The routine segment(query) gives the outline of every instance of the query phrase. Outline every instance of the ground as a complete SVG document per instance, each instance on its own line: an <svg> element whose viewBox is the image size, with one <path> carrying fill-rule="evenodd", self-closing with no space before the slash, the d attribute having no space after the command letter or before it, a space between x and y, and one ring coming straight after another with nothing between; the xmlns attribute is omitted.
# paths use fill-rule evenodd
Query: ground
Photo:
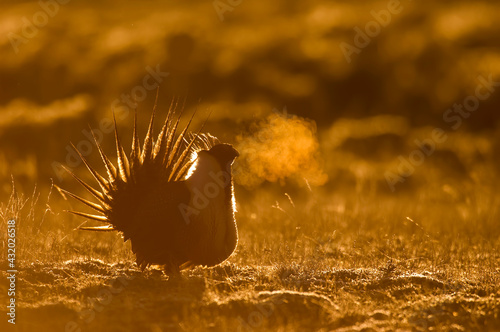
<svg viewBox="0 0 500 332"><path fill-rule="evenodd" d="M136 266L128 244L116 233L95 234L74 230L80 223L62 212L62 207L38 203L40 210L30 205L32 198L24 198L26 204L20 212L15 196L3 208L3 217L9 209L17 220L18 300L17 327L20 331L35 328L43 330L123 330L180 331L231 330L248 331L409 330L498 330L500 326L500 277L498 243L498 229L480 217L476 223L453 215L454 210L463 215L495 212L498 205L490 205L490 199L468 197L476 202L473 209L457 199L437 203L425 195L416 202L412 196L373 195L370 199L353 195L327 194L303 189L306 193L294 200L292 195L281 195L268 188L260 198L245 202L246 192L240 192L238 219L240 240L236 253L220 266L212 268L197 267L170 278L154 267L143 271ZM277 197L276 202L268 204L270 197Z"/></svg>

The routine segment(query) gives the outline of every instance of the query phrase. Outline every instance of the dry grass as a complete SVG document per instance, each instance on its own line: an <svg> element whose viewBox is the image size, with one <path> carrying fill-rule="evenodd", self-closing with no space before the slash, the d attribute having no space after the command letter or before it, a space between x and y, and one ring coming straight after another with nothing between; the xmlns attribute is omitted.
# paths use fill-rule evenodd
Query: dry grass
<svg viewBox="0 0 500 332"><path fill-rule="evenodd" d="M500 328L500 279L498 243L498 229L483 216L490 214L497 221L496 196L484 199L485 188L478 186L475 191L466 193L476 204L463 204L446 200L436 201L423 185L414 194L382 195L329 191L319 189L287 188L290 194L284 195L284 187L262 188L252 192L238 186L240 242L237 252L223 265L211 269L201 268L183 272L180 278L169 279L155 269L141 273L135 265L128 244L123 244L119 236L111 233L99 234L73 231L80 221L60 212L69 203L52 194L47 205L36 192L28 198L16 193L2 208L2 223L13 216L18 220L18 262L21 271L19 275L19 330L62 330L75 324L83 330L230 331L403 330L495 330ZM454 219L454 209L480 219Z"/></svg>

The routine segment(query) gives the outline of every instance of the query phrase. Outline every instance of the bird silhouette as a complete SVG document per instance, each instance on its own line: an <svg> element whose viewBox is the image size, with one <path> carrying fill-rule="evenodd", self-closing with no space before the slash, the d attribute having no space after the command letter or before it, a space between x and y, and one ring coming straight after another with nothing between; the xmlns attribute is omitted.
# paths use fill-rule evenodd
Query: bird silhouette
<svg viewBox="0 0 500 332"><path fill-rule="evenodd" d="M103 222L106 226L88 227L79 227L83 230L121 232L125 241L130 240L137 264L143 270L151 265L160 265L167 274L175 274L184 269L199 265L210 267L225 261L234 251L238 241L232 173L232 164L239 154L231 145L221 143L209 134L187 133L193 117L181 131L179 124L182 114L176 118L174 114L175 108L171 105L162 128L156 139L152 138L156 105L153 110L144 142L141 149L137 132L137 117L135 113L131 153L127 158L119 138L116 120L113 114L117 162L115 166L106 155L94 134L95 143L105 167L107 177L100 175L77 149L73 147L98 184L95 188L83 181L70 170L66 169L98 202L93 202L60 188L62 192L96 210L98 215L75 211L67 211L82 217Z"/></svg>

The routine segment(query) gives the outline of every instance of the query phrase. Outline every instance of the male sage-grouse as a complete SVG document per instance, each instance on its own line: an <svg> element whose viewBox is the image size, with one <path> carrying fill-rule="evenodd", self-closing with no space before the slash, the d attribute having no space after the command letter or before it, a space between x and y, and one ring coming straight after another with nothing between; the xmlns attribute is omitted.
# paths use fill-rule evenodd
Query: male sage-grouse
<svg viewBox="0 0 500 332"><path fill-rule="evenodd" d="M235 206L231 168L234 161L239 154L230 144L219 144L217 139L209 134L188 134L188 128L191 122L177 134L181 116L174 118L174 110L171 106L157 140L153 139L153 125L155 114L153 110L147 133L141 149L137 132L137 115L135 115L132 144L130 158L126 156L117 132L116 119L114 122L117 157L117 165L113 165L103 151L94 134L94 140L107 172L107 179L97 173L80 152L73 146L98 184L98 189L93 188L67 169L70 174L98 200L97 204L62 189L60 190L95 210L101 215L96 215L73 211L68 212L90 219L106 223L106 226L90 227L79 227L84 230L105 231L115 230L122 233L125 241L130 240L137 264L143 270L150 265L161 265L167 274L176 273L180 270L198 265L207 266L214 266L226 260L234 251L238 242L237 226L234 218Z"/></svg>

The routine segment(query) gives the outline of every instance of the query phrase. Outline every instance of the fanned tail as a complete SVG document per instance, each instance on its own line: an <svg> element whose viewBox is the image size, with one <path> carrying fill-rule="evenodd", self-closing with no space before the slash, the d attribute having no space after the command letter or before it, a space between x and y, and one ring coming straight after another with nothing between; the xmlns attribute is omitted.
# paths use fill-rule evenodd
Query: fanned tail
<svg viewBox="0 0 500 332"><path fill-rule="evenodd" d="M109 225L104 226L86 227L78 227L79 230L92 231L105 232L116 231L116 230L113 226Z"/></svg>
<svg viewBox="0 0 500 332"><path fill-rule="evenodd" d="M101 214L97 215L74 211L67 211L76 215L89 219L107 223L109 225L94 227L80 227L81 230L104 231L118 230L125 233L127 229L136 227L136 225L123 224L121 218L115 217L118 210L122 211L131 208L129 200L126 204L121 197L128 196L133 198L140 194L135 191L137 187L146 187L163 182L176 182L184 180L195 160L194 155L202 149L208 150L213 146L218 143L217 139L209 134L202 134L201 130L205 124L195 133L188 133L196 111L182 130L179 127L183 111L178 116L174 115L180 100L173 98L161 129L155 141L153 132L157 105L156 100L142 147L140 143L137 131L137 111L134 112L134 124L131 150L129 156L126 155L118 133L118 126L113 112L114 133L116 153L116 166L112 163L110 159L104 152L92 128L91 132L98 151L105 168L107 177L101 176L89 163L78 149L72 145L80 158L97 183L97 188L93 187L77 176L68 167L63 168L80 183L98 202L93 202L58 187L61 194L70 196Z"/></svg>

